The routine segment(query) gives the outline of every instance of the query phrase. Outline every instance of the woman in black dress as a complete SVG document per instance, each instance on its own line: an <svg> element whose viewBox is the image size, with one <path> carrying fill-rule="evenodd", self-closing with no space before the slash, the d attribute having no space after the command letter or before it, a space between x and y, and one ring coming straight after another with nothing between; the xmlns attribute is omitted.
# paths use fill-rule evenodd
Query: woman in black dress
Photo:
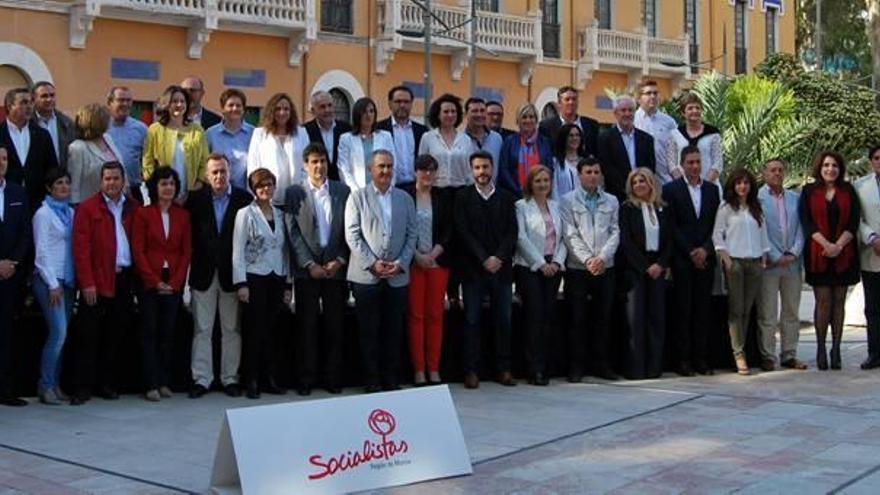
<svg viewBox="0 0 880 495"><path fill-rule="evenodd" d="M807 283L813 287L815 299L814 320L817 339L817 367L821 370L828 370L825 342L829 323L832 331L831 369L841 370L840 346L843 328L845 299L848 287L859 282L859 262L855 242L860 217L859 202L853 186L845 181L845 163L843 157L836 152L824 151L819 153L813 161L812 174L814 182L805 186L800 197L799 213L807 241L805 252L805 278Z"/></svg>

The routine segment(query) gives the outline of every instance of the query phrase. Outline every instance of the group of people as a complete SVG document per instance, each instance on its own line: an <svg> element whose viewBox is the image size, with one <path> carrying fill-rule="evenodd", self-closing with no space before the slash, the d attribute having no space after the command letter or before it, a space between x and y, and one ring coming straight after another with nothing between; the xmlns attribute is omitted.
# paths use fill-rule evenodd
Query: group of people
<svg viewBox="0 0 880 495"><path fill-rule="evenodd" d="M730 343L738 374L751 374L743 347L752 307L758 305L761 369L777 368L775 332L782 334L778 365L799 370L808 366L796 357L802 272L816 294L817 368L827 370L826 333L831 326L830 368L839 369L846 287L864 280L870 349L863 369L880 366L880 148L869 151L875 173L849 184L843 157L831 151L817 155L812 180L800 194L783 188L786 164L779 158L763 164L763 186L743 167L724 173L719 131L702 121L702 104L693 93L681 98L682 126L658 109L657 83L642 81L637 96L614 99L615 124L600 134L597 121L578 114L578 92L570 86L558 90L558 115L542 120L530 102L516 109L517 131L502 128L504 106L497 102L445 94L433 101L426 119L431 129L409 118L414 94L404 85L388 91L389 118L380 121L375 101L363 97L354 103L351 124L335 119L332 95L318 90L309 101L314 120L302 124L292 98L280 92L262 108L258 128L243 121L247 95L231 88L220 94L221 117L202 107L203 81L190 77L162 92L150 127L129 116L133 92L122 86L111 88L106 103L85 105L72 120L55 108L55 86L45 81L6 93L7 118L0 126L0 405L27 405L13 393L10 372L12 321L25 287L30 287L49 328L40 366L39 400L46 404L83 404L94 395L116 399L121 329L133 325L133 299L137 300L145 399L156 402L173 394L169 387L173 337L185 287L189 287L194 325L191 398L208 393L214 376L211 338L217 316L222 336L219 377L227 396L285 393L276 380L275 341L280 313L292 303L301 317L295 344L296 390L303 396L319 385L334 395L341 392L344 308L353 294L366 392L399 389L400 345L406 335L415 386L439 383L445 304L463 304L462 355L465 388L479 387L483 306L489 301L497 383L511 387L511 316L514 293L521 298L529 384L548 385L546 338L553 327L561 284L570 313L566 330L570 382L580 382L586 372L605 379L658 377L663 373L668 294L679 315L671 332L679 375L713 374L706 354L712 292L728 293ZM70 396L59 388L62 350L69 339L74 348ZM617 331L626 333L625 363L617 368L611 345ZM623 323L610 320L614 309L624 312ZM75 300L78 324L70 326Z"/></svg>

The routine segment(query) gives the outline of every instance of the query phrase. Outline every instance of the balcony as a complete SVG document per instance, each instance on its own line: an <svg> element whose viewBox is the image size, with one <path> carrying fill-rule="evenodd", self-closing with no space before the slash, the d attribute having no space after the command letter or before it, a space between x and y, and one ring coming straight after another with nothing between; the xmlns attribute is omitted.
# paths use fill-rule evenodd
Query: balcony
<svg viewBox="0 0 880 495"><path fill-rule="evenodd" d="M478 11L475 20L475 42L477 46L496 52L500 59L520 62L520 82L526 86L536 63L543 59L541 12L536 12L527 16L519 16L483 11ZM424 32L423 10L410 0L380 0L378 14L379 33L376 46L375 71L381 74L386 72L388 63L393 60L395 52L399 50L422 51L424 47L423 38L410 38L398 34L398 30ZM470 17L470 10L466 8L434 4L432 10L446 25L455 28L432 38L432 51L451 55L451 78L459 81L469 61L471 38L471 23L464 24ZM443 29L439 22L433 20L433 32L439 32ZM476 55L480 57L492 57L478 48Z"/></svg>
<svg viewBox="0 0 880 495"><path fill-rule="evenodd" d="M677 78L684 78L690 74L690 52L688 39L686 35L679 39L668 39L653 37L644 33L618 31L599 28L595 25L584 29L580 42L581 48L581 56L578 62L578 82L582 87L591 77L593 72L598 70L627 73L632 83L647 75L659 75Z"/></svg>
<svg viewBox="0 0 880 495"><path fill-rule="evenodd" d="M203 48L208 42L213 31L218 30L263 34L288 38L288 63L293 66L298 65L302 55L308 48L308 43L316 38L315 0L76 0L70 11L70 48L84 49L95 18L113 18L133 21L174 25L187 28L187 56L194 59L201 58Z"/></svg>

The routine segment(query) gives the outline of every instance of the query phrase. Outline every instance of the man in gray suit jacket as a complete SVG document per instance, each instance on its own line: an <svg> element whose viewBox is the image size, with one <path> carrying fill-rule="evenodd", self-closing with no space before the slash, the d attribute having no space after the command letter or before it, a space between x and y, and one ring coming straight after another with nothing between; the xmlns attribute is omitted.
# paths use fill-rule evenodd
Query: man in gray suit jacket
<svg viewBox="0 0 880 495"><path fill-rule="evenodd" d="M33 123L46 130L51 136L59 167L66 168L68 156L68 145L76 139L76 131L74 121L69 117L56 108L56 87L49 81L38 81L31 89L34 104Z"/></svg>
<svg viewBox="0 0 880 495"><path fill-rule="evenodd" d="M345 238L351 250L347 278L352 284L360 330L362 357L366 374L366 393L398 389L398 363L401 352L403 333L403 320L406 309L407 287L409 283L409 269L414 252L416 236L416 214L413 200L407 193L392 186L393 155L385 150L377 150L372 154L371 183L350 195L346 205L345 218Z"/></svg>
<svg viewBox="0 0 880 495"><path fill-rule="evenodd" d="M302 315L303 324L299 331L296 357L299 395L305 396L310 394L318 373L319 335L323 335L323 381L325 389L332 394L340 394L339 380L343 347L342 336L345 304L348 296L348 288L343 267L348 264L349 250L344 237L345 207L350 191L346 185L328 178L328 153L322 144L311 143L303 150L303 162L309 179L304 183L292 185L286 190L284 218L295 285L297 310ZM324 329L319 332L319 312L324 307Z"/></svg>

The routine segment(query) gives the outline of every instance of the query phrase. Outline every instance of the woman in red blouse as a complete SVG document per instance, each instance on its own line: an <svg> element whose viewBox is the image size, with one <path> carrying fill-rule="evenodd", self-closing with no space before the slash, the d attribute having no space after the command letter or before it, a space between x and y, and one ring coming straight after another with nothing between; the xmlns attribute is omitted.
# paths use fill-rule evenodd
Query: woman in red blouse
<svg viewBox="0 0 880 495"><path fill-rule="evenodd" d="M144 375L146 390L145 398L150 401L158 401L162 397L171 397L172 393L168 385L170 381L171 349L178 310L191 256L191 233L189 213L173 201L181 187L180 178L171 167L161 167L155 171L148 182L151 204L137 210L133 221L132 244L132 254L142 285L140 304L142 319L142 344Z"/></svg>

